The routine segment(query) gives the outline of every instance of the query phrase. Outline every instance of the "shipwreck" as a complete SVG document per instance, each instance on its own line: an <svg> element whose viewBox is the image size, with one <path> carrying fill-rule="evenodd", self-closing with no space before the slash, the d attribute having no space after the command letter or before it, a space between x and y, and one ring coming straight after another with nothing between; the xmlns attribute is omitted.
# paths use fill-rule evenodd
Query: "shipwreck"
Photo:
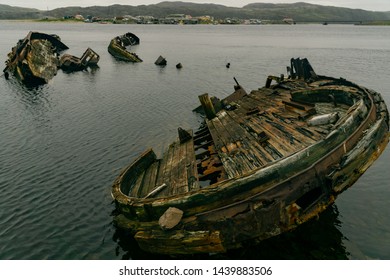
<svg viewBox="0 0 390 280"><path fill-rule="evenodd" d="M30 31L24 39L18 41L17 45L12 49L8 56L5 69L3 71L7 79L10 73L25 84L29 86L34 86L48 83L57 73L58 69L60 68L68 72L83 70L89 67L96 67L99 60L99 55L88 47L81 58L68 54L59 55L69 48L63 43L58 35Z"/></svg>
<svg viewBox="0 0 390 280"><path fill-rule="evenodd" d="M34 85L45 84L55 76L57 72L59 61L59 54L68 48L60 39L57 35L51 35L32 31L23 39L18 41L17 45L13 47L6 62L6 66L3 72L8 74L8 72L12 74L25 84Z"/></svg>
<svg viewBox="0 0 390 280"><path fill-rule="evenodd" d="M79 71L84 70L89 67L94 68L96 68L99 61L100 57L97 53L90 48L87 48L87 49L80 58L69 54L65 54L61 56L60 61L60 68L67 72Z"/></svg>
<svg viewBox="0 0 390 280"><path fill-rule="evenodd" d="M335 78L317 75L307 59L292 59L288 69L288 76L269 76L264 87L253 91L248 94L238 82L233 94L221 100L204 94L199 97L205 117L204 123L196 132L179 128L179 138L168 147L160 159L149 148L123 170L112 186L112 195L118 212L113 221L117 227L131 232L141 249L152 253L169 254L217 253L255 243L291 230L315 217L333 203L338 195L352 185L383 152L389 141L389 115L386 105L379 93L341 78Z"/></svg>
<svg viewBox="0 0 390 280"><path fill-rule="evenodd" d="M142 60L136 53L132 52L131 53L129 47L140 44L140 39L134 34L129 32L123 35L119 36L118 36L112 39L108 47L108 52L117 59L120 60L130 62L142 62Z"/></svg>

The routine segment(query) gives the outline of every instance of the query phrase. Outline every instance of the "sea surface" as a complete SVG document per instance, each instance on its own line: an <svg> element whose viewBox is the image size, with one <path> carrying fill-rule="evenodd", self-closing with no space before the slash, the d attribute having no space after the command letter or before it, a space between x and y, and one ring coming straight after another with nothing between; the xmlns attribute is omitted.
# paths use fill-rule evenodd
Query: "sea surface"
<svg viewBox="0 0 390 280"><path fill-rule="evenodd" d="M389 106L390 97L390 28L347 25L261 25L251 26L201 25L190 26L174 25L129 25L16 22L0 21L0 58L3 64L12 47L31 30L59 35L70 49L66 52L80 57L88 46L100 54L99 69L70 73L60 71L47 85L29 89L13 79L0 78L0 259L40 260L47 259L162 259L171 257L143 253L126 233L118 230L112 225L114 206L110 193L112 184L122 169L147 148L152 147L160 155L165 147L176 138L178 127L197 129L202 119L191 110L198 106L198 95L206 93L222 98L233 92L234 76L247 91L264 86L267 76L285 74L291 57L307 57L318 74L344 78L380 92ZM335 204L316 220L303 225L295 231L269 240L257 246L248 245L242 249L215 255L184 256L191 259L390 259L390 146L367 172L349 189L338 197ZM106 51L111 38L127 32L135 33L142 42L131 49L143 59L142 63L134 64L117 61ZM160 54L168 60L167 66L162 68L153 64ZM175 66L179 61L184 66L179 71Z"/></svg>

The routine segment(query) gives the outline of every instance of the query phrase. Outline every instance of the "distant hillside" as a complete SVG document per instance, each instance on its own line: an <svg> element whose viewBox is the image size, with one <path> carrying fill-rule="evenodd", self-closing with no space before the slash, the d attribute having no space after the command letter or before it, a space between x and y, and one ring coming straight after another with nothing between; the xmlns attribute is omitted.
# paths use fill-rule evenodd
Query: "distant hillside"
<svg viewBox="0 0 390 280"><path fill-rule="evenodd" d="M124 5L114 5L106 7L96 6L83 8L79 7L69 7L56 9L48 12L47 16L60 17L66 15L74 15L76 12L84 15L90 15L102 17L113 17L123 15L130 15L134 16L143 15L149 15L158 18L165 17L170 14L188 14L194 16L210 15L219 18L233 17L244 18L246 17L242 13L242 9L227 7L222 5L208 4L199 4L180 2L163 2L158 4L134 6Z"/></svg>
<svg viewBox="0 0 390 280"><path fill-rule="evenodd" d="M7 5L0 4L0 19L32 19L39 18L41 15L41 11L36 9L25 8L15 7Z"/></svg>
<svg viewBox="0 0 390 280"><path fill-rule="evenodd" d="M160 18L164 17L170 14L188 14L194 16L210 15L218 19L229 18L234 18L245 19L256 18L264 20L280 20L285 17L291 17L298 22L344 21L367 21L390 20L390 12L377 12L328 6L323 6L305 3L283 4L257 3L247 5L242 8L228 7L222 5L210 4L200 4L181 2L163 2L158 4L134 6L126 5L97 6L85 7L70 7L60 8L48 11L41 11L33 9L20 8L4 5L0 5L0 19L32 18L47 17L54 17L61 18L65 16L78 14L102 17L112 17L126 15L148 15Z"/></svg>
<svg viewBox="0 0 390 280"><path fill-rule="evenodd" d="M293 17L297 22L302 21L363 21L386 20L390 20L390 12L376 12L357 9L353 9L330 6L325 6L310 4L302 2L291 4L277 4L255 3L244 6L243 9L247 9L258 15L259 18L264 18L269 17L273 19L284 16Z"/></svg>

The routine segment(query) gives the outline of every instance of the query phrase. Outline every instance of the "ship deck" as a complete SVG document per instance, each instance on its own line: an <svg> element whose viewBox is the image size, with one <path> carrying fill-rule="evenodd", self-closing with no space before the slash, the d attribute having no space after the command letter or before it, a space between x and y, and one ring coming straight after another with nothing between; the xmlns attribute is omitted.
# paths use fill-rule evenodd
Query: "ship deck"
<svg viewBox="0 0 390 280"><path fill-rule="evenodd" d="M214 118L205 122L205 126L194 133L192 138L182 143L178 140L170 145L161 158L156 160L133 180L129 189L128 196L141 198L150 197L157 198L180 194L208 186L227 179L243 176L281 159L289 156L309 146L326 137L331 130L332 124L309 126L307 120L315 116L338 112L341 118L350 107L344 104L324 103L302 103L291 100L291 88L260 88L248 94L243 93L243 97L231 102L229 108L218 112Z"/></svg>

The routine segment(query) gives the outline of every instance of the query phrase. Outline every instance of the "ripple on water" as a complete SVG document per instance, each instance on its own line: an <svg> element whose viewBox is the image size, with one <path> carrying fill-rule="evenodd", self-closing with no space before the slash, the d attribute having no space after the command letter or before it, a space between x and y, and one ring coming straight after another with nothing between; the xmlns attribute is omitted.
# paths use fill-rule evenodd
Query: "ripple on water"
<svg viewBox="0 0 390 280"><path fill-rule="evenodd" d="M145 62L138 64L118 62L107 53L107 42L114 36L128 32L128 25L48 25L32 23L35 30L46 30L61 36L76 54L83 51L92 41L94 50L100 54L99 69L68 74L60 71L49 84L37 88L27 89L15 80L0 79L0 214L0 259L93 259L150 258L156 257L141 253L138 247L113 227L111 214L114 209L110 195L110 187L118 173L145 149L151 147L159 154L176 136L178 127L197 129L199 118L191 111L199 104L198 95L205 93L223 98L233 91L234 77L249 91L263 85L267 75L284 73L290 57L307 56L319 74L342 76L384 93L385 101L390 101L390 81L375 73L387 73L390 29L365 29L346 26L325 29L315 25L283 26L202 26L190 27L133 25L131 30L141 38L141 43L136 50ZM387 237L390 230L387 206L389 174L386 169L386 160L381 160L361 182L360 189L345 192L337 203L340 214L334 209L315 226L332 233L330 237L310 227L311 241L305 234L269 243L252 250L240 250L217 258L272 258L271 252L280 251L288 252L290 258L308 257L345 258L342 232L361 255L376 258L390 257L377 243ZM0 53L7 53L29 26L19 23L2 23ZM168 65L163 69L153 63L160 54L167 57ZM173 65L182 62L184 68L179 71ZM368 195L373 199L371 203L361 203ZM232 62L229 70L224 66L228 62ZM319 249L315 247L319 244L325 244Z"/></svg>

